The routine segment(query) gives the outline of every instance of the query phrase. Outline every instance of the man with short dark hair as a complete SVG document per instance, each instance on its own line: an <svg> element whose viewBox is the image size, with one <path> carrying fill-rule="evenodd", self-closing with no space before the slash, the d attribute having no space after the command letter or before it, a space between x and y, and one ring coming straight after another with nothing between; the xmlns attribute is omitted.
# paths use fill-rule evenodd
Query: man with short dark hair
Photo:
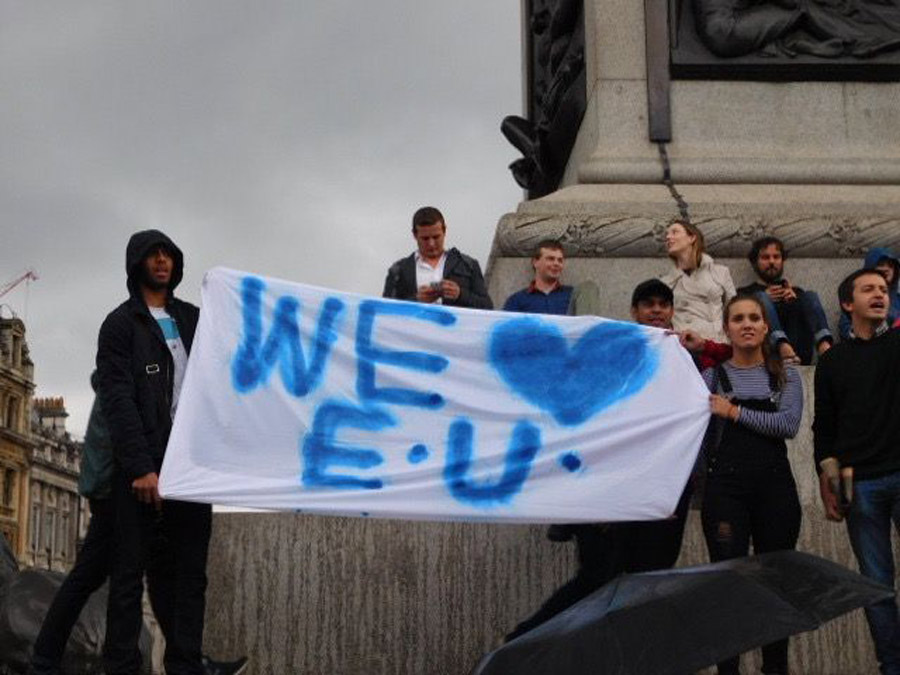
<svg viewBox="0 0 900 675"><path fill-rule="evenodd" d="M554 240L544 240L539 243L532 256L533 278L529 286L509 296L502 308L506 311L525 312L560 315L568 314L573 293L573 286L563 285L560 280L565 266L565 255L561 242Z"/></svg>
<svg viewBox="0 0 900 675"><path fill-rule="evenodd" d="M207 553L211 529L210 505L160 499L158 479L199 315L198 307L175 298L173 293L183 276L183 254L167 235L153 229L133 234L126 249L126 267L129 298L107 316L99 332L97 359L99 383L97 391L111 437L115 467L112 490L116 516L116 555L111 572L104 663L107 675L137 675L142 664L138 644L142 620L142 599L145 571L158 618L166 640L164 664L167 675L204 675L201 650L204 621Z"/></svg>
<svg viewBox="0 0 900 675"><path fill-rule="evenodd" d="M757 296L762 301L771 325L772 337L784 358L808 365L812 362L814 352L822 353L831 347L834 340L817 293L792 285L784 276L784 263L787 257L782 241L773 235L755 240L747 257L757 276L757 281L739 289L737 293Z"/></svg>
<svg viewBox="0 0 900 675"><path fill-rule="evenodd" d="M851 336L824 354L818 364L815 376L814 456L820 475L820 492L827 518L837 522L846 518L848 535L862 574L889 587L894 585L894 563L892 543L892 525L900 516L900 332L889 330L886 320L890 306L888 285L883 275L875 269L861 269L849 275L838 288L841 308L850 315ZM882 675L900 675L900 620L895 598L865 608Z"/></svg>
<svg viewBox="0 0 900 675"><path fill-rule="evenodd" d="M659 279L649 279L637 285L634 290L632 295L630 312L633 320L637 323L667 330L671 330L674 313L674 295L672 289Z"/></svg>
<svg viewBox="0 0 900 675"><path fill-rule="evenodd" d="M413 254L395 262L388 270L382 297L429 303L435 303L461 307L492 309L493 304L487 292L481 270L477 261L454 248L446 251L444 247L446 228L443 216L437 208L428 206L417 209L412 220L412 231L418 247Z"/></svg>
<svg viewBox="0 0 900 675"><path fill-rule="evenodd" d="M863 264L863 268L874 269L882 274L887 282L890 305L887 320L892 327L896 327L897 323L900 319L900 292L898 288L900 284L900 261L890 248L882 247L873 247L866 254ZM850 316L842 310L838 326L840 338L845 341L849 336L851 327Z"/></svg>
<svg viewBox="0 0 900 675"><path fill-rule="evenodd" d="M659 279L649 279L637 285L633 291L630 311L633 320L637 323L667 330L673 330L672 322L674 314L674 295L672 289ZM730 358L733 354L730 345L702 338L692 331L683 331L679 333L680 343L691 353L699 370L714 366Z"/></svg>

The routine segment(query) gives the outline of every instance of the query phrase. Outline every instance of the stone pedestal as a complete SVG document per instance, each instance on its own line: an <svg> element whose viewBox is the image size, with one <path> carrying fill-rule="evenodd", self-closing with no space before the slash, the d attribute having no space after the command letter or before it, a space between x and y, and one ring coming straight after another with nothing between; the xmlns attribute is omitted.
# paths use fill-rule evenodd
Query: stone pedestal
<svg viewBox="0 0 900 675"><path fill-rule="evenodd" d="M900 83L845 82L778 82L673 81L671 86L672 140L669 149L675 183L718 184L900 184ZM647 128L647 83L644 3L639 0L585 0L588 106L563 183L657 183L662 175L657 148L649 141Z"/></svg>

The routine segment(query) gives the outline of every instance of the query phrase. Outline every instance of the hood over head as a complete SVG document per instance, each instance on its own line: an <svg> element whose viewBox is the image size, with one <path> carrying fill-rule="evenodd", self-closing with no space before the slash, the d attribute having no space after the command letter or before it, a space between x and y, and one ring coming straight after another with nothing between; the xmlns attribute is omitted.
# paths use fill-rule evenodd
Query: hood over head
<svg viewBox="0 0 900 675"><path fill-rule="evenodd" d="M900 279L900 261L890 248L884 247L876 247L869 250L865 257L864 263L864 267L869 268L874 268L880 260L887 259L892 262L894 269L894 279L891 285L894 288L896 288Z"/></svg>
<svg viewBox="0 0 900 675"><path fill-rule="evenodd" d="M139 289L141 266L148 253L155 247L161 245L170 250L173 258L173 270L168 289L171 294L183 278L183 256L182 252L167 235L157 230L146 230L137 232L131 236L126 249L126 261L127 285L129 292L132 296L140 296Z"/></svg>

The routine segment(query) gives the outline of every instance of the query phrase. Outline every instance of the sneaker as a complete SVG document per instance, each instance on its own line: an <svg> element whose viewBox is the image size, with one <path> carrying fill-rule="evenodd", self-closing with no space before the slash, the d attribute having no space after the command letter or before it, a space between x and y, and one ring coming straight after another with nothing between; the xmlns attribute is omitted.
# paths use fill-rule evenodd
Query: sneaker
<svg viewBox="0 0 900 675"><path fill-rule="evenodd" d="M204 655L202 659L205 675L240 675L245 672L248 662L248 657L242 657L234 661L226 662L215 661Z"/></svg>

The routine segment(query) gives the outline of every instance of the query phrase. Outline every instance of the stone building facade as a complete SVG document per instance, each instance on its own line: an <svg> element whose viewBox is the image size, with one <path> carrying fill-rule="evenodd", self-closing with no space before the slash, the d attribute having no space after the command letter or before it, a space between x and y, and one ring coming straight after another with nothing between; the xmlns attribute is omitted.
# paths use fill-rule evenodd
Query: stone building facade
<svg viewBox="0 0 900 675"><path fill-rule="evenodd" d="M78 494L78 477L80 472L81 444L72 439L65 427L66 412L62 398L43 398L33 400L32 435L34 446L31 462L28 530L29 534L28 546L23 561L26 565L59 571L68 571L74 562L78 542L83 536L88 517L87 504Z"/></svg>
<svg viewBox="0 0 900 675"><path fill-rule="evenodd" d="M20 564L65 572L70 569L74 561L78 542L84 535L88 521L87 502L78 495L77 486L81 457L81 444L71 437L65 428L66 412L62 398L34 399L34 367L25 338L25 325L19 318L0 318L0 531L7 539Z"/></svg>
<svg viewBox="0 0 900 675"><path fill-rule="evenodd" d="M25 339L25 325L19 318L0 318L0 533L7 538L11 548L19 560L23 560L28 547L27 526L28 517L29 485L28 479L33 443L30 426L30 412L32 396L34 390L33 366Z"/></svg>

